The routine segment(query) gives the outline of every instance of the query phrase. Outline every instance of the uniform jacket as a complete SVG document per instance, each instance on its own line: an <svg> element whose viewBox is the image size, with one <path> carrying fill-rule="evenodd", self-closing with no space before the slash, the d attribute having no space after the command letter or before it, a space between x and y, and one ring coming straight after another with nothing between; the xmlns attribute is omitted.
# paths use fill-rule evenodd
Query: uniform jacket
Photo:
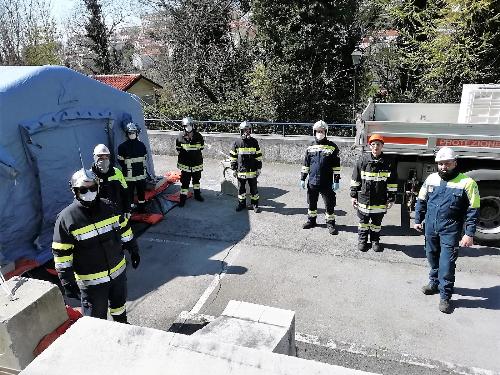
<svg viewBox="0 0 500 375"><path fill-rule="evenodd" d="M124 175L126 181L130 181L131 182L146 179L147 173L147 168L146 164L147 152L145 145L138 139L130 140L132 139L127 139L126 141L119 145L117 158Z"/></svg>
<svg viewBox="0 0 500 375"><path fill-rule="evenodd" d="M248 138L240 138L235 141L230 152L231 169L237 172L238 178L243 179L257 178L257 172L255 171L262 169L262 154L257 139L250 137Z"/></svg>
<svg viewBox="0 0 500 375"><path fill-rule="evenodd" d="M126 265L122 245L132 253L139 251L130 226L121 215L117 214L113 204L107 200L99 199L96 204L90 207L83 206L76 198L72 203L60 212L55 224L52 247L56 269L63 285L76 281L80 285L96 285L110 281L125 271Z"/></svg>
<svg viewBox="0 0 500 375"><path fill-rule="evenodd" d="M204 148L204 137L198 132L193 129L193 135L190 141L183 131L179 134L176 140L176 149L178 153L178 159L177 168L182 171L189 172L197 172L203 170L203 160L202 151Z"/></svg>
<svg viewBox="0 0 500 375"><path fill-rule="evenodd" d="M436 233L449 235L450 245L455 246L458 241L465 222L465 234L471 237L475 235L477 218L479 214L480 198L477 183L471 178L464 174L460 173L454 178L448 181L443 180L438 173L433 173L427 177L419 192L415 213L415 224L421 224L425 217L425 235L431 235Z"/></svg>
<svg viewBox="0 0 500 375"><path fill-rule="evenodd" d="M99 180L99 197L110 201L116 205L118 212L124 213L130 212L130 203L129 201L127 184L121 170L115 167L110 167L107 173L102 173L94 164L91 169L95 173Z"/></svg>
<svg viewBox="0 0 500 375"><path fill-rule="evenodd" d="M340 165L339 150L336 144L325 137L323 140L314 140L308 148L307 148L301 172L301 180L305 181L307 176L309 175L309 185L314 186L318 186L322 188L331 188L333 182L339 182L341 169Z"/></svg>
<svg viewBox="0 0 500 375"><path fill-rule="evenodd" d="M377 159L371 152L362 154L353 170L350 188L350 197L358 199L358 208L361 212L368 213L385 213L387 209L387 202L394 202L397 189L397 179L396 164L394 160L383 153Z"/></svg>

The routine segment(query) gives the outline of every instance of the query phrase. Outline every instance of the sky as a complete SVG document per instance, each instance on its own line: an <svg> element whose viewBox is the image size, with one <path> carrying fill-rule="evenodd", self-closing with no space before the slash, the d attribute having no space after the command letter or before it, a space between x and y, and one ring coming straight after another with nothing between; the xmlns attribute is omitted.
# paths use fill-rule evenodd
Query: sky
<svg viewBox="0 0 500 375"><path fill-rule="evenodd" d="M55 16L57 21L60 23L70 14L71 10L75 5L76 4L76 0L51 0L52 6L53 15Z"/></svg>

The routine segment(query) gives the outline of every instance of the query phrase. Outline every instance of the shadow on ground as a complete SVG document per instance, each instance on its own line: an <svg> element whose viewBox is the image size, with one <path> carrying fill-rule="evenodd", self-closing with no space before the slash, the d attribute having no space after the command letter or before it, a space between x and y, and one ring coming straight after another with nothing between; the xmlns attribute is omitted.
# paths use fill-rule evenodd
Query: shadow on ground
<svg viewBox="0 0 500 375"><path fill-rule="evenodd" d="M487 288L472 289L470 288L455 288L454 293L456 297L460 296L465 297L473 297L474 299L457 298L454 302L454 309L465 308L480 308L494 310L500 310L500 285Z"/></svg>

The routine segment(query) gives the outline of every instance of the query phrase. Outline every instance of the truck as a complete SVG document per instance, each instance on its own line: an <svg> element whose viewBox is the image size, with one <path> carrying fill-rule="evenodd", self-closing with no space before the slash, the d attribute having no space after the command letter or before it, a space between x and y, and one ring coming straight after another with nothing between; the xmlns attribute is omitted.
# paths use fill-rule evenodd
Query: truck
<svg viewBox="0 0 500 375"><path fill-rule="evenodd" d="M427 176L437 171L437 166L434 160L435 153L439 148L447 146L453 148L458 153L458 168L477 182L481 199L476 239L482 242L500 242L500 85L488 84L468 84L463 86L461 103L379 103L369 102L362 114L357 118L355 144L364 152L368 152L367 139L374 133L383 135L385 140L384 153L392 155L396 159L399 184L397 203L401 203L401 222L403 227L409 227L419 190Z"/></svg>

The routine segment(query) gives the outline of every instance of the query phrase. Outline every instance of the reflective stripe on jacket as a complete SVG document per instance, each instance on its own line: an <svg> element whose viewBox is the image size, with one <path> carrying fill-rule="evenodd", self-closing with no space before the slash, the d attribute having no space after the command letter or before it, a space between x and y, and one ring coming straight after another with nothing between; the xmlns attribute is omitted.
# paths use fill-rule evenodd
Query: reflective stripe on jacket
<svg viewBox="0 0 500 375"><path fill-rule="evenodd" d="M307 148L301 172L301 178L304 182L309 175L309 185L325 187L331 187L334 182L339 182L341 169L340 165L339 150L336 144L325 137L325 138L320 141L316 140Z"/></svg>
<svg viewBox="0 0 500 375"><path fill-rule="evenodd" d="M440 233L446 233L456 235L452 240L450 237L451 245L454 245L461 233L465 222L465 235L474 236L476 229L476 223L479 215L480 199L477 183L471 178L460 172L455 178L448 181L443 180L438 173L433 173L427 177L419 192L418 198L415 211L415 223L418 224L423 222L425 216L425 234Z"/></svg>
<svg viewBox="0 0 500 375"><path fill-rule="evenodd" d="M115 204L119 213L130 212L130 206L127 183L120 169L113 167L109 169L108 173L104 174L100 172L98 168L93 164L92 169L99 179L99 197L106 199Z"/></svg>
<svg viewBox="0 0 500 375"><path fill-rule="evenodd" d="M230 152L231 169L237 172L239 179L249 179L258 177L256 171L262 168L262 153L257 139L251 137L242 139L244 138L236 139Z"/></svg>
<svg viewBox="0 0 500 375"><path fill-rule="evenodd" d="M397 191L397 183L396 164L394 160L383 153L377 159L371 152L362 154L353 170L350 186L350 197L358 199L358 210L366 214L373 213L386 213L387 203L395 200L395 195Z"/></svg>
<svg viewBox="0 0 500 375"><path fill-rule="evenodd" d="M191 139L188 138L184 132L180 132L176 140L176 149L178 153L178 159L177 168L182 171L189 172L197 172L203 170L203 158L202 151L204 148L204 137L198 132L193 129L193 134Z"/></svg>
<svg viewBox="0 0 500 375"><path fill-rule="evenodd" d="M146 179L147 175L147 166L146 162L147 156L147 151L144 143L137 139L133 140L129 139L119 145L117 159L123 172L125 180L132 182Z"/></svg>
<svg viewBox="0 0 500 375"><path fill-rule="evenodd" d="M84 285L93 285L106 282L122 273L126 267L122 244L130 249L137 251L137 246L130 226L123 216L117 214L111 202L101 199L92 207L85 207L76 199L58 215L54 229L52 248L55 266L62 283L65 284L76 281Z"/></svg>

